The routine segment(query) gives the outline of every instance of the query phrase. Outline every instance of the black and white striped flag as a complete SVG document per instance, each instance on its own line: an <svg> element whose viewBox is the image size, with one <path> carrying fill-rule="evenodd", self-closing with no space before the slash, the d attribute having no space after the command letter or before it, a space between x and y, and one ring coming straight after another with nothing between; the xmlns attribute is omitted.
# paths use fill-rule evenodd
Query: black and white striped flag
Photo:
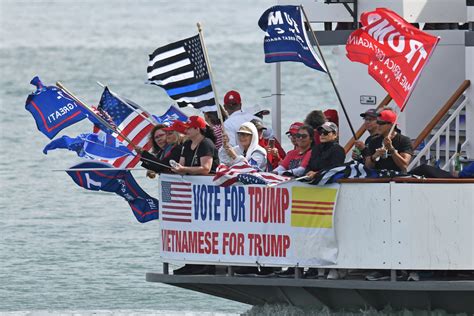
<svg viewBox="0 0 474 316"><path fill-rule="evenodd" d="M215 96L212 86L199 35L198 35L157 48L149 57L149 62L147 70L149 83L157 85L165 89L167 93L181 108L190 105L204 112L213 111L217 111Z"/></svg>
<svg viewBox="0 0 474 316"><path fill-rule="evenodd" d="M355 161L351 161L341 166L330 169L325 169L321 170L318 174L313 180L309 181L309 184L322 185L333 183L335 183L340 179L351 179L374 178L390 178L404 176L408 174L397 171L384 169L380 170L369 169L362 164Z"/></svg>

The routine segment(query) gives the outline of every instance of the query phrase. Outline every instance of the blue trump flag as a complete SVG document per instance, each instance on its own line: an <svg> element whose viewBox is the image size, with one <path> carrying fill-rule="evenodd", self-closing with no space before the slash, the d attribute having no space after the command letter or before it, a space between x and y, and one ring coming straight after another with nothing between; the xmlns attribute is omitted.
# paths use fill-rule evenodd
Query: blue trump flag
<svg viewBox="0 0 474 316"><path fill-rule="evenodd" d="M124 198L129 204L135 217L141 224L159 218L159 204L158 200L150 196L141 188L133 177L130 171L113 169L109 170L104 170L104 168L114 168L110 164L99 162L83 162L72 167L69 169L80 169L76 171L72 170L66 171L76 184L88 190L98 191L113 192Z"/></svg>
<svg viewBox="0 0 474 316"><path fill-rule="evenodd" d="M61 130L69 126L86 118L86 116L82 111L81 106L76 103L73 98L58 88L53 86L45 87L37 76L32 79L30 83L36 86L37 90L29 95L26 101L25 109L31 113L35 120L38 129L50 139L54 138Z"/></svg>
<svg viewBox="0 0 474 316"><path fill-rule="evenodd" d="M127 155L133 155L131 151L127 147L112 136L102 132L97 134L93 133L85 134L81 134L75 138L70 137L65 135L60 138L54 140L44 147L43 152L45 155L49 150L60 149L68 149L77 153L79 157L82 157L90 159L95 159L111 161Z"/></svg>
<svg viewBox="0 0 474 316"><path fill-rule="evenodd" d="M43 152L45 155L51 150L58 149L68 149L76 152L79 157L84 157L84 150L83 150L85 138L86 138L88 134L82 134L74 138L64 135L61 137L52 141L44 147Z"/></svg>
<svg viewBox="0 0 474 316"><path fill-rule="evenodd" d="M188 118L185 114L175 107L175 106L171 105L170 107L163 115L159 116L154 116L158 123L163 124L172 124L173 121L178 120L183 122L187 122Z"/></svg>
<svg viewBox="0 0 474 316"><path fill-rule="evenodd" d="M128 155L133 155L131 151L122 143L117 139L111 135L104 133L99 133L97 134L89 134L86 138L84 144L84 152L87 154L88 158L96 159L111 160L119 158Z"/></svg>
<svg viewBox="0 0 474 316"><path fill-rule="evenodd" d="M320 71L326 72L326 69L313 48L308 37L305 27L303 13L301 7L290 5L277 5L268 9L263 13L258 22L259 27L266 33L264 43L265 63L288 61L302 62L307 66Z"/></svg>

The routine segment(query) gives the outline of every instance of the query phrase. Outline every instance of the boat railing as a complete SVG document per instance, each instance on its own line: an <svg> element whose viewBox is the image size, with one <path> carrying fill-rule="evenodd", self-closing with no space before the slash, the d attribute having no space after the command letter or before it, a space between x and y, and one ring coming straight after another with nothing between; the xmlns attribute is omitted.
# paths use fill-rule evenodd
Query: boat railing
<svg viewBox="0 0 474 316"><path fill-rule="evenodd" d="M456 109L452 112L446 120L437 130L431 138L418 153L408 167L408 171L419 165L424 161L434 161L439 162L442 169L447 169L457 153L456 146L460 144L461 151L467 145L469 140L467 136L462 135L462 130L461 118L464 114L469 100L464 94L466 90L470 85L470 80L465 80L447 101L444 105L422 131L413 143L413 148L417 149L433 131L446 116L455 104L459 104ZM454 136L454 142L452 142L451 136Z"/></svg>

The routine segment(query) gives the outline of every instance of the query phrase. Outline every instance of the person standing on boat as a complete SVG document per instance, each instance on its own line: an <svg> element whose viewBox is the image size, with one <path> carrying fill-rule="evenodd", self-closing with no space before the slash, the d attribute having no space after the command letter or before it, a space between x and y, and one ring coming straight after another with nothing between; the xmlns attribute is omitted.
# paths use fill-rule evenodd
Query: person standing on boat
<svg viewBox="0 0 474 316"><path fill-rule="evenodd" d="M240 127L244 122L249 122L253 119L258 119L257 117L247 112L242 110L241 96L237 91L231 90L225 94L224 101L224 107L227 112L229 116L228 118L224 123L225 130L228 136L230 146L236 146L237 144L236 134Z"/></svg>
<svg viewBox="0 0 474 316"><path fill-rule="evenodd" d="M211 128L206 123L204 119L198 116L190 116L188 121L186 124L186 135L188 139L183 145L179 163L172 168L172 171L179 174L204 175L215 172L216 168L219 163L219 159L217 154L217 150L214 144L215 138Z"/></svg>
<svg viewBox="0 0 474 316"><path fill-rule="evenodd" d="M369 109L365 112L360 114L364 121L363 127L368 131L369 135L364 143L360 140L356 140L354 144L355 148L359 151L360 155L355 152L352 153L352 159L364 163L365 161L365 157L369 156L368 145L372 139L379 136L377 133L378 125L376 124L378 113L376 109Z"/></svg>
<svg viewBox="0 0 474 316"><path fill-rule="evenodd" d="M171 172L170 160L178 161L180 159L182 147L181 144L184 137L183 135L186 131L186 127L184 123L176 119L171 126L162 128L159 130L165 132L166 138L166 144L158 155L152 155L151 153L144 151L141 152L141 156L142 166L147 169L157 173L167 173Z"/></svg>
<svg viewBox="0 0 474 316"><path fill-rule="evenodd" d="M273 170L273 174L274 173L281 175L296 176L298 177L303 175L309 162L311 155L311 149L314 143L313 134L313 128L307 125L303 125L298 128L297 133L295 133L296 145L295 149L289 151L284 159L280 163L278 167Z"/></svg>
<svg viewBox="0 0 474 316"><path fill-rule="evenodd" d="M265 131L267 128L261 120L254 119L250 121L257 128L259 140L258 144L262 147L266 149L267 153L267 171L271 171L277 167L279 163L286 155L286 153L282 147L280 143L276 138L272 137L269 139L265 138L264 135Z"/></svg>
<svg viewBox="0 0 474 316"><path fill-rule="evenodd" d="M406 172L413 154L412 145L410 138L401 134L399 129L395 128L389 136L392 126L396 123L397 115L392 109L385 109L379 113L376 121L377 127L377 133L382 137L376 137L371 140L368 145L368 155L365 159L365 163L366 167L379 170L384 169Z"/></svg>
<svg viewBox="0 0 474 316"><path fill-rule="evenodd" d="M162 153L166 145L166 132L162 130L168 126L161 124L157 124L151 129L149 136L149 142L152 144L151 153L144 151L139 147L135 148L136 151L143 156L139 159L142 161L142 166L148 169L146 175L152 179L156 177L156 172L147 168L144 164L147 158L146 157L151 157L155 158L159 157ZM146 155L145 158L143 155Z"/></svg>
<svg viewBox="0 0 474 316"><path fill-rule="evenodd" d="M345 156L345 150L337 143L338 137L338 127L333 122L326 122L318 128L321 143L312 147L311 156L305 172L309 179L313 179L317 175L320 170L333 168L344 164Z"/></svg>
<svg viewBox="0 0 474 316"><path fill-rule="evenodd" d="M228 166L232 166L241 161L246 161L247 163L258 171L266 171L267 165L267 153L265 149L258 144L259 138L257 129L253 123L249 122L245 122L240 127L237 132L238 146L232 147L226 137L224 137L224 144L219 153L219 157L222 163Z"/></svg>
<svg viewBox="0 0 474 316"><path fill-rule="evenodd" d="M312 127L314 131L314 144L317 145L321 143L320 136L318 130L320 126L324 124L327 120L323 112L319 110L312 110L306 117L303 123Z"/></svg>
<svg viewBox="0 0 474 316"><path fill-rule="evenodd" d="M298 143L297 145L297 140L296 135L298 132L299 128L305 124L301 122L295 122L291 124L289 130L285 133L289 138L291 142L294 147L293 149L297 149ZM312 137L313 141L314 139L314 137ZM313 130L313 134L314 136L314 132ZM312 142L314 145L314 141Z"/></svg>
<svg viewBox="0 0 474 316"><path fill-rule="evenodd" d="M209 126L211 127L214 133L216 140L215 145L217 150L218 150L222 147L223 141L223 134L224 136L223 126L221 120L219 119L217 111L209 111L211 112L206 112L204 113L204 117ZM221 107L222 118L224 122L228 117L228 116L225 110Z"/></svg>

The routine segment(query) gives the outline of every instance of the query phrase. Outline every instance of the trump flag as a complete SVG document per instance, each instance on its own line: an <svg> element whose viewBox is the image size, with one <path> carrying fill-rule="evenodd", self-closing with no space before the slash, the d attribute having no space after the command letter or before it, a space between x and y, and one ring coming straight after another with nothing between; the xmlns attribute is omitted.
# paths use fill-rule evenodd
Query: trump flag
<svg viewBox="0 0 474 316"><path fill-rule="evenodd" d="M268 9L263 13L258 22L259 27L266 33L264 41L265 62L268 63L286 61L302 62L307 66L320 71L326 72L326 70L312 46L304 25L304 18L301 6L285 5L277 5Z"/></svg>
<svg viewBox="0 0 474 316"><path fill-rule="evenodd" d="M99 191L113 192L124 198L129 204L137 220L142 223L157 219L159 210L158 205L158 200L150 196L141 188L128 170L120 170L114 169L110 164L99 162L83 162L72 167L67 172L76 184L88 190ZM107 168L113 168L108 171ZM74 169L78 169L76 172Z"/></svg>
<svg viewBox="0 0 474 316"><path fill-rule="evenodd" d="M52 86L44 86L37 76L32 79L30 83L36 86L36 91L30 94L26 100L25 109L31 113L35 120L38 129L50 139L54 138L61 130L69 126L86 118L86 116L82 111L81 106L76 103L71 96L68 95L59 88Z"/></svg>
<svg viewBox="0 0 474 316"><path fill-rule="evenodd" d="M413 26L394 12L384 8L378 8L374 11L363 13L360 20L363 26L355 31L350 35L346 44L347 57L352 61L358 62L368 65L368 72L390 95L402 111L406 104L422 71L438 42L439 38L426 33Z"/></svg>

